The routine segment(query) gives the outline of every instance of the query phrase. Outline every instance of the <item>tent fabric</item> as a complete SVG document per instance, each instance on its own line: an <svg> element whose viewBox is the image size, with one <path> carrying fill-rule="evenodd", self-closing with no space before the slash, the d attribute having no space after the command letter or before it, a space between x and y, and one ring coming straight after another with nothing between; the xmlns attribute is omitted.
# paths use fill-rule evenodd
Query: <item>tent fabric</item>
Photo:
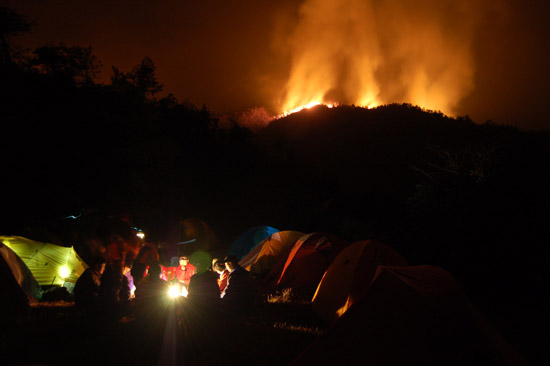
<svg viewBox="0 0 550 366"><path fill-rule="evenodd" d="M0 243L0 256L12 273L14 279L26 296L32 301L40 300L42 296L42 291L38 283L30 270L17 254L11 249L3 243Z"/></svg>
<svg viewBox="0 0 550 366"><path fill-rule="evenodd" d="M4 256L4 249L9 249L0 243L0 250L2 251L2 255L0 255L0 293L2 294L2 298L0 302L0 309L2 316L0 316L0 327L4 328L5 323L17 322L20 319L24 318L30 308L29 303L29 297L24 292L22 288L17 281L12 270L13 262L11 267Z"/></svg>
<svg viewBox="0 0 550 366"><path fill-rule="evenodd" d="M88 266L78 255L75 251L73 247L65 247L53 244L38 242L23 237L15 236L0 236L0 241L15 252L23 261L30 270L40 286L44 286L57 285L62 286L64 282L75 283L80 276ZM66 278L61 277L60 270L66 266L70 272Z"/></svg>
<svg viewBox="0 0 550 366"><path fill-rule="evenodd" d="M278 257L276 263L272 267L268 274L264 277L263 282L264 287L268 290L272 290L276 288L279 279L284 268L290 253L293 249L297 243L306 241L306 240L315 233L309 233L302 236L293 244L288 246L282 250Z"/></svg>
<svg viewBox="0 0 550 366"><path fill-rule="evenodd" d="M239 235L232 243L227 253L229 255L234 255L239 261L245 256L262 241L270 237L273 233L281 231L273 227L267 226L257 226L248 229Z"/></svg>
<svg viewBox="0 0 550 366"><path fill-rule="evenodd" d="M408 265L407 260L389 246L376 240L363 240L358 241L343 249L329 266L320 282L312 301L312 310L329 324L332 324L356 302L363 296L368 289L379 265L403 266Z"/></svg>
<svg viewBox="0 0 550 366"><path fill-rule="evenodd" d="M287 230L273 233L270 237L263 240L244 257L243 257L239 263L242 267L259 276L266 275L276 263L279 256L287 247L291 246L301 237L306 234L298 231Z"/></svg>
<svg viewBox="0 0 550 366"><path fill-rule="evenodd" d="M215 250L219 247L219 241L216 235L206 222L197 218L187 218L177 222L177 224L172 227L170 231L166 246L162 248L163 253L166 258L178 257L182 255L190 255L196 251L200 250L209 252Z"/></svg>
<svg viewBox="0 0 550 366"><path fill-rule="evenodd" d="M368 361L369 365L459 365L481 364L486 365L525 365L523 358L492 326L486 318L475 308L451 274L439 267L425 265L423 266L379 266L370 287L363 298L356 303L322 336L304 350L291 364L296 365L306 365L324 363L333 359L342 364L354 362L359 359Z"/></svg>
<svg viewBox="0 0 550 366"><path fill-rule="evenodd" d="M268 287L272 289L292 288L294 294L297 298L311 300L320 281L329 265L333 260L348 244L347 242L335 235L321 232L315 232L302 237L297 241L291 249L287 257L283 267L277 280L272 282Z"/></svg>

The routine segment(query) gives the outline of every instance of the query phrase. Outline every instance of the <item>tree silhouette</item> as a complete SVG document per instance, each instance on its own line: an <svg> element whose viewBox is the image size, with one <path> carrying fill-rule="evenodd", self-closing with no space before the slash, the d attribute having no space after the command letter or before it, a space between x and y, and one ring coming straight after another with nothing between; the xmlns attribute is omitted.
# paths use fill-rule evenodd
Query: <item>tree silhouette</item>
<svg viewBox="0 0 550 366"><path fill-rule="evenodd" d="M0 62L3 64L13 64L13 51L11 43L12 36L30 32L33 24L28 22L24 17L17 13L13 9L6 7L0 7Z"/></svg>
<svg viewBox="0 0 550 366"><path fill-rule="evenodd" d="M114 89L120 93L134 93L143 98L148 99L152 98L163 89L163 85L159 83L155 75L156 67L152 59L146 56L142 61L129 72L127 73L122 72L117 68L113 66L113 74L111 77L111 83Z"/></svg>
<svg viewBox="0 0 550 366"><path fill-rule="evenodd" d="M70 46L62 44L45 46L37 48L33 51L34 56L31 61L31 65L40 72L46 75L49 75L57 79L70 81L78 85L91 85L101 70L102 64L92 52L92 47Z"/></svg>

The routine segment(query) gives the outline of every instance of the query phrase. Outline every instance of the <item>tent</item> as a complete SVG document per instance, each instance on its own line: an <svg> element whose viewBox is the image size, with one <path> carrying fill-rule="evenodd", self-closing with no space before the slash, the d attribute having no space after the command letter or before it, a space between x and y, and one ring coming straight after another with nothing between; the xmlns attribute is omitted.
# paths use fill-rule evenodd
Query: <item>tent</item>
<svg viewBox="0 0 550 366"><path fill-rule="evenodd" d="M13 280L19 289L24 295L26 298L26 303L35 302L41 299L42 295L42 291L39 285L30 270L16 253L4 244L0 242L0 260L3 270L2 279L3 283L2 287L6 286L11 287L13 285L8 283ZM17 297L21 295L16 295Z"/></svg>
<svg viewBox="0 0 550 366"><path fill-rule="evenodd" d="M40 286L27 266L22 260L14 251L4 244L0 242L0 257L5 263L5 264L9 269L15 280L23 292L31 301L36 300L40 300L42 296L42 291Z"/></svg>
<svg viewBox="0 0 550 366"><path fill-rule="evenodd" d="M320 281L328 267L333 260L348 244L347 242L335 235L320 232L304 235L292 246L284 263L282 269L274 267L272 271L277 271L276 280L275 279L268 285L268 289L273 289L292 288L295 298L311 300ZM270 278L273 278L273 273L270 273Z"/></svg>
<svg viewBox="0 0 550 366"><path fill-rule="evenodd" d="M239 263L242 267L255 274L261 276L266 275L276 263L279 256L285 249L295 244L297 240L305 234L301 232L291 230L275 232L261 242L246 255L241 260Z"/></svg>
<svg viewBox="0 0 550 366"><path fill-rule="evenodd" d="M474 306L451 274L439 267L425 265L421 266L379 266L365 296L356 303L324 334L302 352L291 364L296 365L324 364L337 359L339 364L347 364L361 360L371 365L525 365L524 361L512 346L508 344L483 315Z"/></svg>
<svg viewBox="0 0 550 366"><path fill-rule="evenodd" d="M0 241L15 252L23 261L30 270L40 286L62 285L66 282L74 284L88 266L82 260L75 251L73 247L65 247L53 244L38 242L23 237L15 236L0 236Z"/></svg>
<svg viewBox="0 0 550 366"><path fill-rule="evenodd" d="M15 254L11 250L1 243L0 244L0 292L2 296L0 303L0 309L2 316L0 316L0 326L5 330L4 323L16 322L24 317L27 313L29 309L29 296L24 292L23 288L18 282L15 277L20 273L20 267Z"/></svg>
<svg viewBox="0 0 550 366"><path fill-rule="evenodd" d="M163 256L168 259L176 257L176 263L170 263L177 266L177 257L184 255L190 255L198 250L210 252L219 248L219 241L216 235L204 221L197 218L188 218L179 221L172 228L169 233L165 246L158 248L162 251Z"/></svg>
<svg viewBox="0 0 550 366"><path fill-rule="evenodd" d="M274 233L279 231L278 229L268 226L257 226L248 229L237 237L232 243L228 251L227 255L234 255L237 259L241 260L245 256L262 241L270 237Z"/></svg>
<svg viewBox="0 0 550 366"><path fill-rule="evenodd" d="M359 300L367 290L379 265L407 265L407 260L387 245L375 240L364 240L356 242L342 250L330 265L321 280L312 301L312 310L329 324L334 323L351 305Z"/></svg>

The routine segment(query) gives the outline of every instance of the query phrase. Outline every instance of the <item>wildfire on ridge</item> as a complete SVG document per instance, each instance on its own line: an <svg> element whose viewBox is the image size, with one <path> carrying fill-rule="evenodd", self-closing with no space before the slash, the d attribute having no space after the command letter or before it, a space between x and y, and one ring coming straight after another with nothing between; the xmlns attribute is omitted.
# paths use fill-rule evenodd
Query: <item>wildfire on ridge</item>
<svg viewBox="0 0 550 366"><path fill-rule="evenodd" d="M287 116L291 114L299 112L305 109L309 109L316 106L323 105L329 108L333 108L338 106L341 104L337 103L327 103L315 101L316 102L312 102L290 109L286 110L282 113L275 117L275 119L282 118ZM369 109L374 108L380 105L381 104L375 103L369 103L371 104L361 105L357 106L365 108Z"/></svg>
<svg viewBox="0 0 550 366"><path fill-rule="evenodd" d="M285 117L291 114L301 111L305 109L309 109L316 106L320 105L324 105L328 107L328 108L332 108L336 106L336 104L331 103L327 104L320 102L310 102L310 103L287 110L280 114L280 115L276 117L279 118Z"/></svg>
<svg viewBox="0 0 550 366"><path fill-rule="evenodd" d="M476 7L473 0L458 3L451 0L427 1L420 5L406 0L396 0L385 2L370 0L347 0L344 7L343 1L315 0L305 0L299 10L296 25L286 39L292 58L279 118L321 104L329 106L340 105L354 105L367 108L393 103L408 103L430 110L437 110L449 115L455 114L458 102L472 91L474 71L472 43Z"/></svg>

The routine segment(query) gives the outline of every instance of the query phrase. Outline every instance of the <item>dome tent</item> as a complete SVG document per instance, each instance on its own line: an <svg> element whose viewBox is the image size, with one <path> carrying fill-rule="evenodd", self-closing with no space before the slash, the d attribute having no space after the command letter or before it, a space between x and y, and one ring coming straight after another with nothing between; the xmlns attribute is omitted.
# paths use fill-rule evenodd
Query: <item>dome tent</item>
<svg viewBox="0 0 550 366"><path fill-rule="evenodd" d="M266 275L276 263L280 255L284 252L286 248L290 247L295 244L297 240L305 234L297 231L280 231L274 233L268 238L263 240L244 257L243 257L239 263L242 267L257 275L262 276Z"/></svg>
<svg viewBox="0 0 550 366"><path fill-rule="evenodd" d="M257 226L248 229L239 235L232 243L229 249L227 254L235 256L239 261L245 256L262 241L270 237L274 233L279 231L278 229L268 226Z"/></svg>
<svg viewBox="0 0 550 366"><path fill-rule="evenodd" d="M346 241L335 235L329 233L315 232L301 237L291 248L282 267L280 262L273 268L267 278L271 281L266 287L270 290L292 288L294 294L297 298L310 301L317 288L320 281L328 267L334 259L348 244Z"/></svg>
<svg viewBox="0 0 550 366"><path fill-rule="evenodd" d="M65 247L53 244L39 242L18 236L0 236L0 241L15 252L22 260L30 270L40 286L61 286L66 282L70 283L74 285L80 276L88 266L79 256L76 252L73 247Z"/></svg>
<svg viewBox="0 0 550 366"><path fill-rule="evenodd" d="M306 348L290 365L324 364L329 360L336 360L343 364L355 362L359 359L364 360L370 365L495 365L527 365L522 357L496 330L471 302L461 287L451 274L439 267L427 265L419 266L378 266L371 285L365 295L337 320L329 330Z"/></svg>
<svg viewBox="0 0 550 366"><path fill-rule="evenodd" d="M2 280L2 287L17 287L10 284L13 280L18 285L20 292L24 293L27 299L26 303L34 301L40 300L42 296L42 291L38 283L32 274L30 270L17 254L2 242L0 242L0 260L2 263L3 272L1 282ZM13 296L16 300L20 295L20 294ZM6 298L10 298L12 296L6 296ZM11 292L16 291L12 289ZM5 294L7 292L1 292Z"/></svg>
<svg viewBox="0 0 550 366"><path fill-rule="evenodd" d="M163 248L165 258L169 260L175 258L176 262L178 257L182 255L190 255L196 251L204 251L211 252L219 248L219 243L218 238L208 224L202 220L197 218L187 218L177 222L172 228L169 233L165 248ZM170 263L176 265L177 263Z"/></svg>
<svg viewBox="0 0 550 366"><path fill-rule="evenodd" d="M375 240L358 241L343 249L337 256L327 269L320 282L312 301L312 310L331 325L356 302L361 298L368 289L379 265L408 265L407 260L387 245Z"/></svg>

